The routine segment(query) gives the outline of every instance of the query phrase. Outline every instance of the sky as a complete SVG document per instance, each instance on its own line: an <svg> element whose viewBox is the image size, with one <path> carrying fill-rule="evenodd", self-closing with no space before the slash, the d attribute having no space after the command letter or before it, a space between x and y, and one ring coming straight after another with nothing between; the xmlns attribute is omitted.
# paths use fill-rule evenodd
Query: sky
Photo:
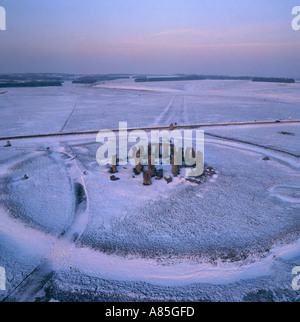
<svg viewBox="0 0 300 322"><path fill-rule="evenodd" d="M6 9L6 31L0 31L0 73L44 72L89 74L94 73L163 74L205 74L214 75L300 77L300 31L294 31L291 25L293 17L292 8L300 4L300 0L150 0L0 0L0 5Z"/></svg>

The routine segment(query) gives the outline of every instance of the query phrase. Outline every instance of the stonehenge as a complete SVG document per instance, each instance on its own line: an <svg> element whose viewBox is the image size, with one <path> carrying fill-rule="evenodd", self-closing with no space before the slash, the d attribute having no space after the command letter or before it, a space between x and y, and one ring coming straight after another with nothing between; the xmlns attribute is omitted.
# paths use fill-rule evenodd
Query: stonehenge
<svg viewBox="0 0 300 322"><path fill-rule="evenodd" d="M174 178L180 174L180 168L185 167L191 169L189 177L186 178L187 181L200 184L199 178L202 173L198 174L197 169L194 164L196 159L200 165L203 160L203 152L195 152L194 148L190 147L186 149L185 154L182 147L177 148L173 143L168 144L164 143L157 143L153 144L149 143L148 145L146 158L147 162L147 166L143 164L143 154L141 150L133 149L133 156L135 160L133 170L134 174L131 178L135 178L141 174L143 177L143 185L147 186L152 185L152 177L156 180L160 180L164 179L168 184L172 182ZM117 166L118 164L118 159L116 154L113 157L110 173L114 174L118 172ZM171 171L170 175L165 175L164 170L160 167L156 169L156 165L161 165L167 164L171 165ZM203 173L205 175L212 175L216 173L212 167L208 167ZM115 181L120 180L113 175L109 180ZM126 169L128 168L124 167L122 168Z"/></svg>

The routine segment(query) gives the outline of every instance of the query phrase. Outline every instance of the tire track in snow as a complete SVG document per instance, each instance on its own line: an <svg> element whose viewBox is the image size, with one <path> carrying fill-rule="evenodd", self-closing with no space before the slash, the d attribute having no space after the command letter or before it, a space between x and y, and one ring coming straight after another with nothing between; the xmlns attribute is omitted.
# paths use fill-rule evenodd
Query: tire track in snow
<svg viewBox="0 0 300 322"><path fill-rule="evenodd" d="M176 99L173 103L172 109L170 110L166 117L165 124L170 125L172 122L173 124L174 125L180 123L183 116L183 96L175 96Z"/></svg>
<svg viewBox="0 0 300 322"><path fill-rule="evenodd" d="M182 103L180 113L180 119L178 121L182 124L188 124L188 116L187 112L186 97L184 94L182 98Z"/></svg>
<svg viewBox="0 0 300 322"><path fill-rule="evenodd" d="M286 151L272 147L262 145L255 143L242 140L228 137L218 135L210 133L209 133L205 131L205 135L206 135L217 138L240 143L248 145L256 146L257 147L266 149L281 153L287 154L294 157L299 158L300 156L300 155L297 155L291 152Z"/></svg>
<svg viewBox="0 0 300 322"><path fill-rule="evenodd" d="M55 272L55 264L68 256L68 250L82 235L87 225L89 217L89 200L86 185L78 165L75 158L71 153L66 151L64 147L60 147L60 153L68 158L65 163L69 169L69 172L74 191L75 199L74 215L72 223L66 231L62 233L57 242L50 251L47 257L43 259L40 265L38 266L29 274L23 280L7 297L2 300L2 302L8 301L27 302L31 302L36 300L36 295L52 277Z"/></svg>
<svg viewBox="0 0 300 322"><path fill-rule="evenodd" d="M74 106L70 114L64 124L60 131L61 132L63 132L64 129L72 116L74 112L77 107L78 99L78 95Z"/></svg>
<svg viewBox="0 0 300 322"><path fill-rule="evenodd" d="M186 115L187 117L186 106L185 97L184 95L182 96L175 96L173 97L168 105L158 117L154 123L154 125L160 126L165 125L169 125L176 122L177 124L182 123L187 124Z"/></svg>
<svg viewBox="0 0 300 322"><path fill-rule="evenodd" d="M154 123L154 125L159 125L163 124L164 121L165 123L168 117L168 113L169 114L173 106L174 101L174 97L173 96L170 102L163 111L157 118Z"/></svg>
<svg viewBox="0 0 300 322"><path fill-rule="evenodd" d="M299 169L299 163L298 159L292 158L291 157L288 152L282 151L279 152L271 148L250 143L246 142L233 141L225 139L215 138L217 139L205 139L205 143L211 143L228 147L240 150L249 151L260 154L262 156L266 156L266 155L272 158L272 159L285 165L292 169ZM281 154L286 154L287 153L288 155L289 156L285 157ZM265 149L269 150L267 154L265 150ZM206 132L205 135L207 134Z"/></svg>
<svg viewBox="0 0 300 322"><path fill-rule="evenodd" d="M184 96L184 104L183 102L184 106L184 115L183 120L184 124L189 124L188 108L187 107L186 96Z"/></svg>

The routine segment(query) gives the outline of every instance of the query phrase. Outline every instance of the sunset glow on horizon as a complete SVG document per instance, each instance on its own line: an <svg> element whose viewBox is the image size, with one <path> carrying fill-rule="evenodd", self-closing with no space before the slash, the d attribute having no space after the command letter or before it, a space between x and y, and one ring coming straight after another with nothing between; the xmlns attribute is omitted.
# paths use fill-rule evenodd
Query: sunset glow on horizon
<svg viewBox="0 0 300 322"><path fill-rule="evenodd" d="M16 0L1 0L0 5L6 8L7 16L7 31L0 31L0 73L35 72L88 73L144 73L157 74L194 73L201 74L300 77L300 33L291 29L292 8L297 5L297 1L291 0L260 1L182 0L147 1L133 0L90 1L76 0L45 0L41 1L33 0L20 1Z"/></svg>

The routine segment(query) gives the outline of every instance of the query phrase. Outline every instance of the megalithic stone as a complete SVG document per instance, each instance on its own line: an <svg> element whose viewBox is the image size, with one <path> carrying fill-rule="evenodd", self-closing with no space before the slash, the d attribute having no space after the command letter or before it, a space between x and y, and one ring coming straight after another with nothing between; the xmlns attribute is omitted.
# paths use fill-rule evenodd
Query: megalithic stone
<svg viewBox="0 0 300 322"><path fill-rule="evenodd" d="M164 177L165 180L168 184L172 182L172 177L171 176L169 177Z"/></svg>
<svg viewBox="0 0 300 322"><path fill-rule="evenodd" d="M152 148L151 144L152 143L148 144L148 167L152 166L151 165L151 162Z"/></svg>
<svg viewBox="0 0 300 322"><path fill-rule="evenodd" d="M174 145L172 142L170 145L170 164L174 164L172 163L173 161L171 160L173 160L172 156L174 156Z"/></svg>
<svg viewBox="0 0 300 322"><path fill-rule="evenodd" d="M157 177L160 179L162 179L164 174L163 171L163 169L159 169L157 173Z"/></svg>
<svg viewBox="0 0 300 322"><path fill-rule="evenodd" d="M155 161L155 156L153 156L151 155L150 159L150 163L148 167L148 168L150 172L151 177L152 177L156 176Z"/></svg>
<svg viewBox="0 0 300 322"><path fill-rule="evenodd" d="M115 154L112 158L112 164L111 171L112 173L116 173L118 172L117 169L117 157Z"/></svg>
<svg viewBox="0 0 300 322"><path fill-rule="evenodd" d="M162 158L163 150L162 143L159 143L159 158Z"/></svg>
<svg viewBox="0 0 300 322"><path fill-rule="evenodd" d="M154 165L151 165L150 168L150 173L151 177L155 177L156 175L156 170Z"/></svg>
<svg viewBox="0 0 300 322"><path fill-rule="evenodd" d="M175 148L173 143L171 143L170 146L171 151L171 155L174 155L174 150Z"/></svg>
<svg viewBox="0 0 300 322"><path fill-rule="evenodd" d="M141 173L141 169L140 156L140 151L139 149L135 155L135 161L136 159L135 164L136 164L135 171L138 175L139 174Z"/></svg>
<svg viewBox="0 0 300 322"><path fill-rule="evenodd" d="M173 154L171 154L172 168L172 175L173 173L174 177L178 177L177 176L179 172L179 168L178 165L175 165L175 155Z"/></svg>
<svg viewBox="0 0 300 322"><path fill-rule="evenodd" d="M143 184L146 185L150 185L152 184L151 179L151 171L149 169L145 169L145 168L144 166L143 175Z"/></svg>
<svg viewBox="0 0 300 322"><path fill-rule="evenodd" d="M194 148L192 148L192 158L196 158L196 154Z"/></svg>
<svg viewBox="0 0 300 322"><path fill-rule="evenodd" d="M156 175L155 166L155 155L152 155L152 147L151 142L148 146L148 169L150 173L150 176L153 177Z"/></svg>

